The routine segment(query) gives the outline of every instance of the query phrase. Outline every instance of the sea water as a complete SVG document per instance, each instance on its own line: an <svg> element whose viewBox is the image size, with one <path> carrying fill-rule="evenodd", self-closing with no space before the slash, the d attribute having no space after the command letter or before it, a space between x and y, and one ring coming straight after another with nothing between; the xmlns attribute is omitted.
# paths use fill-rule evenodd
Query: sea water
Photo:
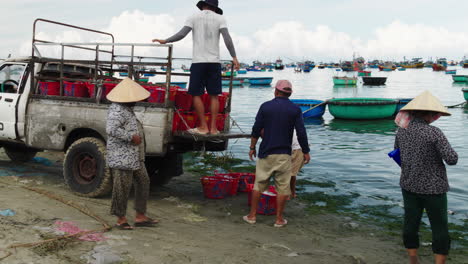
<svg viewBox="0 0 468 264"><path fill-rule="evenodd" d="M317 182L333 182L334 188L321 188L325 193L340 195L354 194L355 199L352 206L379 205L389 206L392 214L401 215L403 211L401 191L399 185L400 167L386 155L393 149L396 127L392 119L361 121L335 119L327 110L322 119L306 119L305 123L311 149L311 162L303 167L298 179L307 179ZM447 106L465 102L461 90L466 84L453 83L451 76L441 72L434 72L429 68L389 72L372 71L372 76L384 76L388 78L385 86L366 86L360 83L356 86L344 87L335 87L331 78L338 73L333 69L315 69L309 73L295 73L292 69L263 73L250 73L240 76L253 77L268 76L275 77L271 87L253 87L245 86L233 89L232 115L244 133L250 133L259 106L264 102L273 98L273 85L277 80L286 79L292 82L294 91L291 98L300 99L315 99L324 100L334 98L361 97L396 98L413 98L427 89L442 101ZM456 213L449 216L451 222L460 222L468 218L468 139L466 135L468 130L468 108L450 108L452 116L441 118L433 124L442 130L460 157L457 166L446 166L451 189L448 195L448 208ZM231 140L229 150L238 158L248 159L250 140ZM304 192L313 192L320 188L309 185ZM468 70L458 68L458 74L468 74ZM235 126L232 131L240 131Z"/></svg>

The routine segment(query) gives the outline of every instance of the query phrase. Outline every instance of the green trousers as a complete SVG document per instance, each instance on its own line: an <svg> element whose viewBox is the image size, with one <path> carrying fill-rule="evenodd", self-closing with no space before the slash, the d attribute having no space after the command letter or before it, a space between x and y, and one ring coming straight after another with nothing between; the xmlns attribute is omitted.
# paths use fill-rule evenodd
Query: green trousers
<svg viewBox="0 0 468 264"><path fill-rule="evenodd" d="M413 193L402 189L404 204L404 217L403 240L404 244L407 249L415 249L419 248L419 228L421 221L423 210L425 209L430 222L432 233L432 249L434 254L448 255L451 241L449 236L448 227L447 202L447 196L445 192L444 194L430 195Z"/></svg>

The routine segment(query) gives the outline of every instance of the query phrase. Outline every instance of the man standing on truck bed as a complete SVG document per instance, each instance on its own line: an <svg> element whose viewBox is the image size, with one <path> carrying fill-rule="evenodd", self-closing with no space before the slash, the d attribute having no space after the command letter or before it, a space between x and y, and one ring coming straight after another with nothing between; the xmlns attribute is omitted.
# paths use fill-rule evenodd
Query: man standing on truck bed
<svg viewBox="0 0 468 264"><path fill-rule="evenodd" d="M145 167L145 144L143 127L136 117L133 111L134 103L147 99L151 94L138 84L127 77L107 95L107 99L113 103L109 108L106 130L108 136L107 147L107 161L113 177L113 187L111 213L118 217L116 227L125 230L130 230L134 228L128 224L126 216L127 204L133 182L135 186L135 207L136 213L135 222L135 226L154 226L158 221L150 218L145 215L149 193L150 180Z"/></svg>
<svg viewBox="0 0 468 264"><path fill-rule="evenodd" d="M208 126L205 117L205 109L201 97L204 93L205 87L210 97L211 104L210 107L211 117L217 117L219 109L218 95L222 93L221 68L219 50L219 44L220 34L222 34L226 46L232 56L235 68L239 70L239 64L231 37L228 31L226 21L222 15L223 11L218 6L218 0L206 0L197 2L197 7L202 11L188 18L183 28L173 36L165 40L157 39L151 41L164 44L178 41L182 39L192 30L193 40L193 58L190 70L190 81L188 93L192 95L194 108L200 123L198 127L189 130L190 133L199 134L218 134L219 132L216 127L216 118L211 118L210 126Z"/></svg>

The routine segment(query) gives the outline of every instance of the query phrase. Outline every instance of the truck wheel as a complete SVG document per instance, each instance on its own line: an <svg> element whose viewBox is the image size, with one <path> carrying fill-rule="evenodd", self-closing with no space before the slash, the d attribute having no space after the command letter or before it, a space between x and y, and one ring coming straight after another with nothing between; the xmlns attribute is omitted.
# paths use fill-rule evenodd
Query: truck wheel
<svg viewBox="0 0 468 264"><path fill-rule="evenodd" d="M34 158L37 153L37 151L32 149L19 147L9 147L5 146L4 148L6 154L10 159L11 160L15 162L26 162L30 161Z"/></svg>
<svg viewBox="0 0 468 264"><path fill-rule="evenodd" d="M106 167L106 147L104 142L98 138L86 137L76 141L70 146L65 155L63 166L65 181L72 191L81 196L90 197L97 197L106 195L112 190L112 177L109 168Z"/></svg>

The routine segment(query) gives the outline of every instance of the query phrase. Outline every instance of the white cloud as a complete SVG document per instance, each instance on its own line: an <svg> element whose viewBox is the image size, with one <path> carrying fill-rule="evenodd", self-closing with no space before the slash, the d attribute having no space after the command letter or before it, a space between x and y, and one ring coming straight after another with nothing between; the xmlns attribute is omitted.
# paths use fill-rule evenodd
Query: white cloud
<svg viewBox="0 0 468 264"><path fill-rule="evenodd" d="M239 35L231 31L239 59L248 62L254 59L273 60L279 57L297 60L308 59L320 61L351 59L354 51L368 59L390 59L401 60L403 56L412 57L440 57L444 56L454 59L460 59L463 55L468 53L468 33L455 32L443 27L435 27L419 24L406 24L400 21L395 21L384 27L377 28L370 39L364 40L346 33L334 31L325 25L319 25L309 29L305 24L294 21L275 22L271 27L258 30L250 36ZM149 14L136 10L134 11L126 11L117 16L112 18L108 26L103 31L114 33L117 42L149 43L154 38L166 38L177 32L182 26L185 18L181 18L166 14ZM191 36L182 41L175 44L174 55L178 57L191 57ZM55 41L89 41L91 40L71 32L66 32L50 38ZM224 58L229 58L226 48L221 43L221 50ZM29 43L23 45L22 51L30 52ZM148 51L143 51L147 55Z"/></svg>

